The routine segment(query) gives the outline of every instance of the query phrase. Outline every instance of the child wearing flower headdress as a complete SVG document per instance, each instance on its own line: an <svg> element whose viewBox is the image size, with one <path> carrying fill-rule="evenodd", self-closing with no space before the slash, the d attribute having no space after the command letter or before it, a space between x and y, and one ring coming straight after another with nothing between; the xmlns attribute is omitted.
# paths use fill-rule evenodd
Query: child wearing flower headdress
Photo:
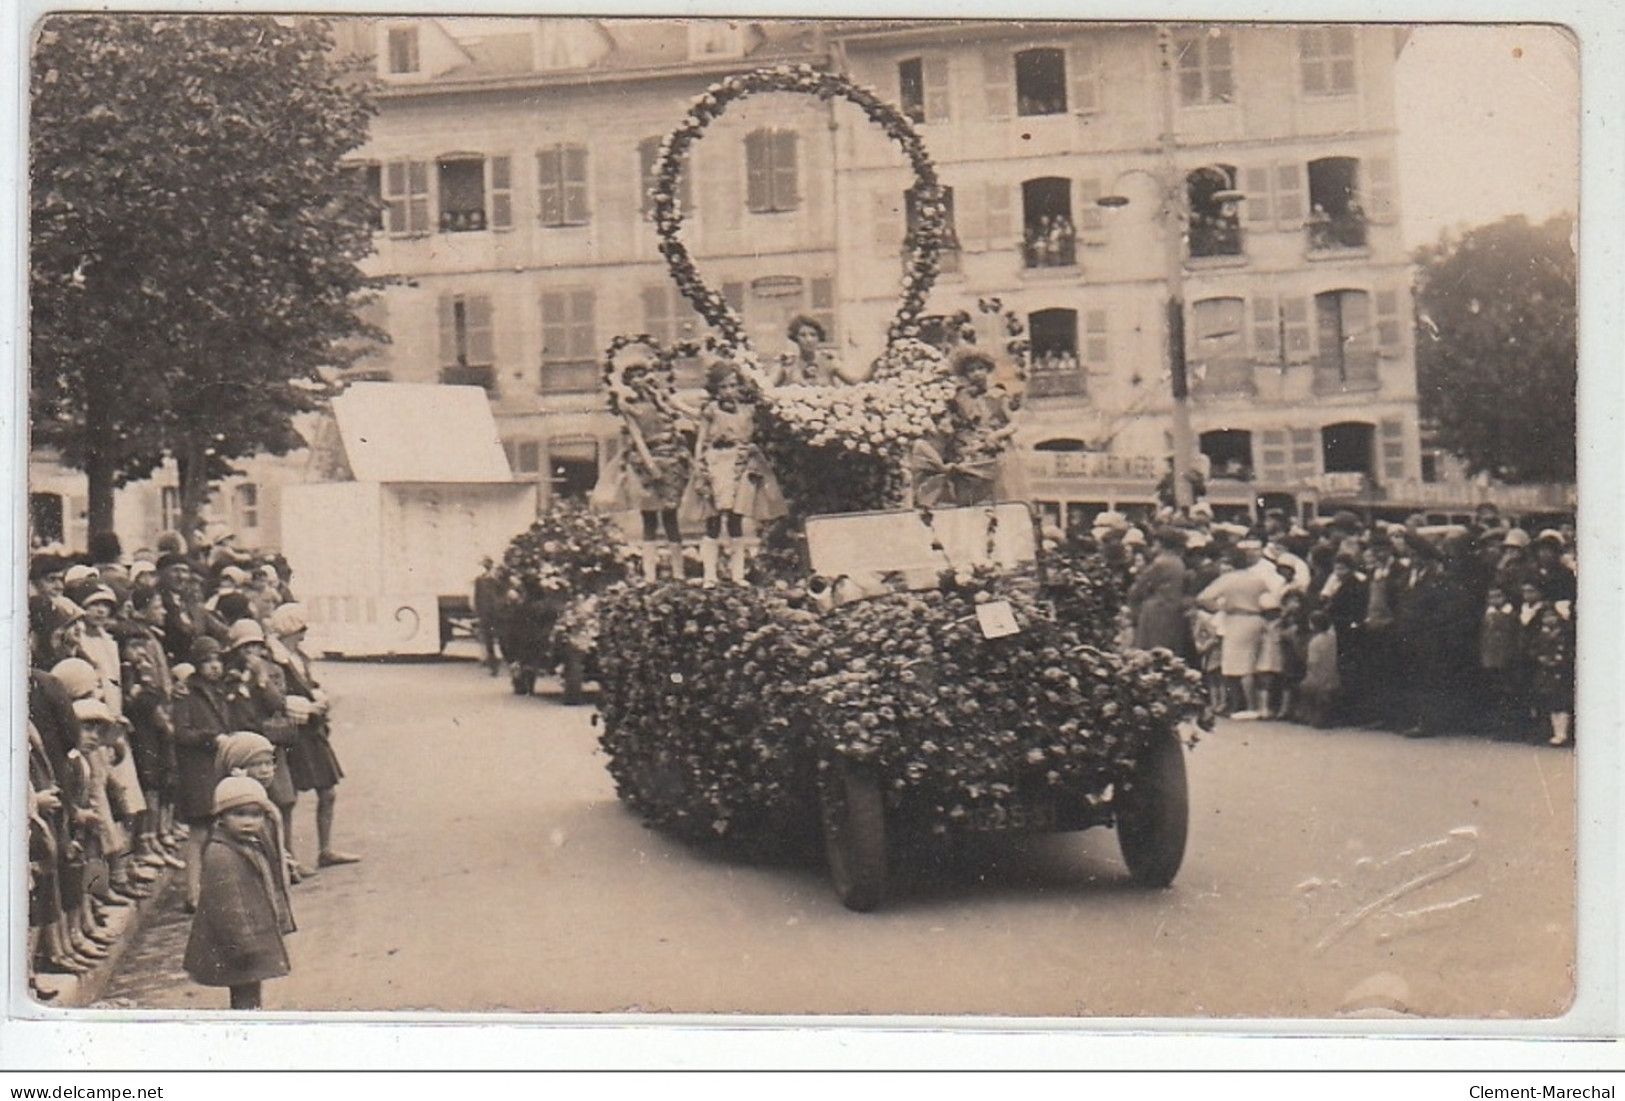
<svg viewBox="0 0 1625 1101"><path fill-rule="evenodd" d="M657 376L649 359L625 353L612 367L607 382L611 407L621 418L620 451L616 463L605 472L606 482L593 492L594 502L609 511L636 509L641 513L643 541L640 550L643 579L650 584L658 579L662 533L667 547L670 575L677 580L685 575L678 509L691 474L692 456L683 437L684 421L696 418L698 413L681 402Z"/></svg>
<svg viewBox="0 0 1625 1101"><path fill-rule="evenodd" d="M997 365L989 354L974 348L962 348L949 360L958 384L937 439L917 443L912 459L916 498L924 505L970 505L992 501L1021 499L1025 493L1010 481L1014 473L999 465L998 458L1017 429L1013 421L1015 403L1003 388L990 382Z"/></svg>
<svg viewBox="0 0 1625 1101"><path fill-rule="evenodd" d="M735 365L718 361L709 367L706 385L708 400L700 412L695 471L689 494L705 517L706 530L700 546L704 585L716 585L723 537L726 533L730 581L744 584L748 562L758 544L744 535L744 517L764 521L784 514L784 503L768 461L755 440L756 405L752 388Z"/></svg>

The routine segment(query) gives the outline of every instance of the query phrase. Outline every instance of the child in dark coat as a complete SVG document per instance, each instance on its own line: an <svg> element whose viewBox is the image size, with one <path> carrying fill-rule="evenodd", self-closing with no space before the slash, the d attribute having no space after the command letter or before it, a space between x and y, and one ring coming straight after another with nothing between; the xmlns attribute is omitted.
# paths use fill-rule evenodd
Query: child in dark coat
<svg viewBox="0 0 1625 1101"><path fill-rule="evenodd" d="M184 969L200 985L229 987L231 1009L260 1009L262 981L289 974L290 964L283 937L295 929L286 890L265 831L267 816L277 812L259 782L247 776L228 776L215 787L213 827L203 850L201 890L184 957Z"/></svg>

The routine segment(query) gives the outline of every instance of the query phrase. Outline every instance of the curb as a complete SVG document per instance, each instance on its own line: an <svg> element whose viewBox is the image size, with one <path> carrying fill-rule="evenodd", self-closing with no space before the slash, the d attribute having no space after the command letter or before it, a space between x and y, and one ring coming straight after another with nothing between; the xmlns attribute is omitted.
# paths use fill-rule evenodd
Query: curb
<svg viewBox="0 0 1625 1101"><path fill-rule="evenodd" d="M40 991L54 991L56 996L44 1001L30 992L30 1000L43 1009L86 1008L101 998L123 958L138 935L150 912L165 904L176 869L165 867L153 881L151 895L132 906L115 908L109 914L109 925L116 935L107 955L90 971L82 975L41 973L34 976L34 984Z"/></svg>

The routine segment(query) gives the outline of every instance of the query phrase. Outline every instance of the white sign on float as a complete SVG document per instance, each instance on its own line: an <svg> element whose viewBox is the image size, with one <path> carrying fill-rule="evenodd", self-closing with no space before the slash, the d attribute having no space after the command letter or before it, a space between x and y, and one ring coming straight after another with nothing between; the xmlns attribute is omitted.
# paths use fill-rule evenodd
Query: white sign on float
<svg viewBox="0 0 1625 1101"><path fill-rule="evenodd" d="M836 586L836 603L887 592L889 579L898 579L911 591L935 587L943 570L968 570L982 565L1010 569L1035 561L1037 550L1031 515L1026 504L1018 503L930 510L920 509L870 512L809 517L804 525L813 574L842 584Z"/></svg>

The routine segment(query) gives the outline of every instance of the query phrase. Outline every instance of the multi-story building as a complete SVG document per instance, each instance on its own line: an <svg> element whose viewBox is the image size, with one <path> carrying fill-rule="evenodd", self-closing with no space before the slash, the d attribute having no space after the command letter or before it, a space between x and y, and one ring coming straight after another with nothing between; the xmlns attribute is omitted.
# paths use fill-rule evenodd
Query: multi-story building
<svg viewBox="0 0 1625 1101"><path fill-rule="evenodd" d="M1026 323L1034 352L1019 446L1037 496L1053 518L1078 525L1099 509L1149 504L1171 449L1167 299L1182 296L1193 430L1214 502L1251 506L1262 492L1291 494L1299 504L1380 503L1421 479L1408 269L1396 205L1394 64L1404 31L1373 25L654 20L352 17L336 21L338 48L372 67L379 109L356 168L382 202L371 272L396 278L372 309L393 340L354 369L364 377L484 386L515 472L554 494L586 494L617 442L599 391L597 359L614 334L646 332L668 342L704 329L659 258L648 193L659 144L700 92L724 75L764 65L803 63L843 71L895 103L916 121L948 192L953 234L928 309L946 315L994 296ZM804 312L821 320L846 367L860 371L879 350L896 300L914 181L900 152L852 105L771 93L735 102L692 149L680 196L684 238L705 277L740 313L759 352L781 352L788 318Z"/></svg>
<svg viewBox="0 0 1625 1101"><path fill-rule="evenodd" d="M1034 355L1021 443L1051 514L1149 502L1171 446L1165 300L1176 286L1184 298L1192 423L1216 501L1250 502L1262 490L1376 503L1384 486L1420 480L1408 271L1395 202L1393 67L1403 32L1390 27L1154 24L370 19L346 24L346 45L376 58L380 104L366 165L385 207L375 270L411 280L387 293L380 318L394 340L367 368L400 380L477 383L489 389L515 469L577 494L591 484L615 437L596 390L596 356L614 333L647 331L666 340L693 333L698 320L670 282L657 250L646 194L658 143L707 84L730 71L786 61L836 67L893 100L917 122L948 190L954 234L930 308L946 314L995 296L1028 325ZM766 353L784 347L783 322L798 311L820 316L849 366L877 354L897 292L914 182L901 154L854 107L780 94L734 104L694 148L683 200L685 240Z"/></svg>

